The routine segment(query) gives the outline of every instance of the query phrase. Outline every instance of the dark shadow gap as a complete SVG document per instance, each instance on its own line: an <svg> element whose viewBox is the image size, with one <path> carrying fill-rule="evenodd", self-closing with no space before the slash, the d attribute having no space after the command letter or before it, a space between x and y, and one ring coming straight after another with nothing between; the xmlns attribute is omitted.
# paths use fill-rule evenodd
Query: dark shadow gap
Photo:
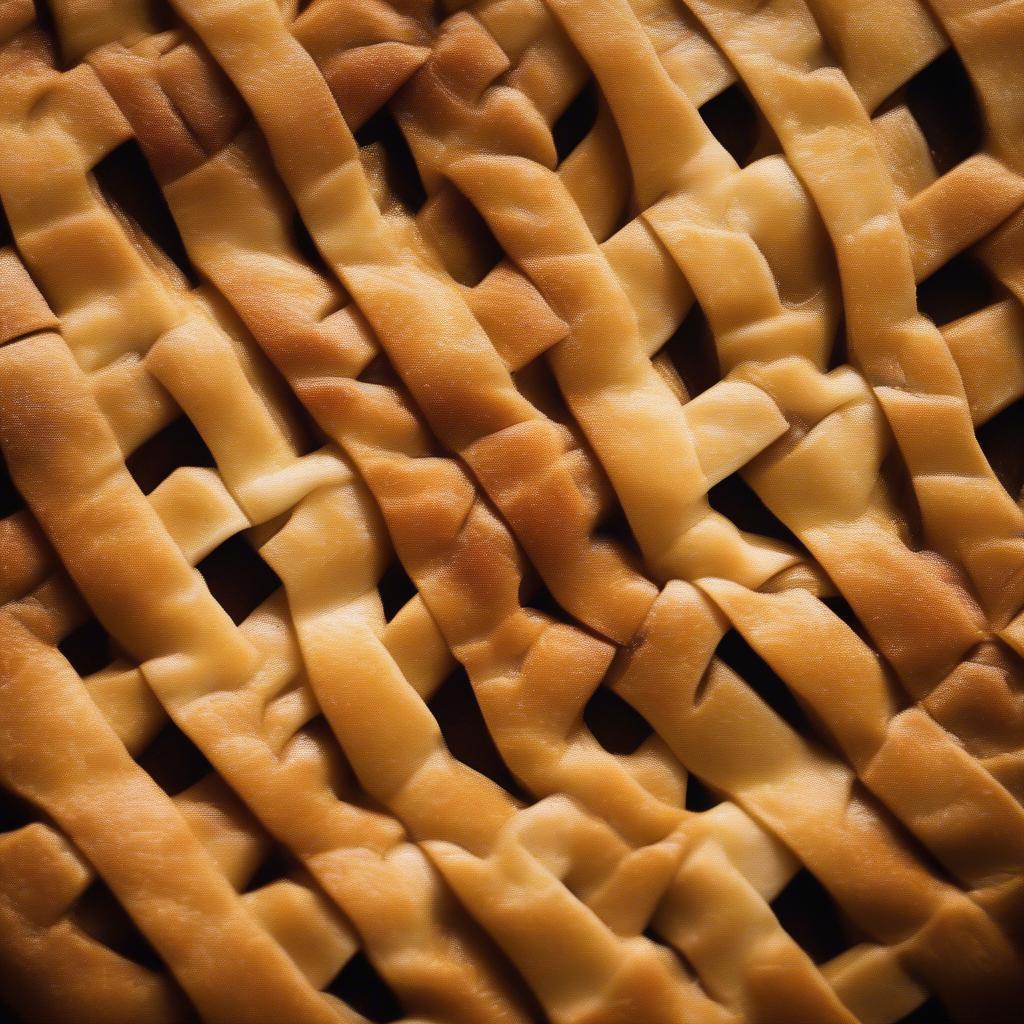
<svg viewBox="0 0 1024 1024"><path fill-rule="evenodd" d="M150 493L175 470L183 466L215 467L215 461L208 447L188 417L182 416L152 436L127 457L126 465L136 483L144 493Z"/></svg>
<svg viewBox="0 0 1024 1024"><path fill-rule="evenodd" d="M747 165L759 139L760 131L757 108L739 83L735 83L699 107L700 116L715 137L741 167Z"/></svg>
<svg viewBox="0 0 1024 1024"><path fill-rule="evenodd" d="M688 772L686 782L685 809L694 812L705 812L724 802L696 776Z"/></svg>
<svg viewBox="0 0 1024 1024"><path fill-rule="evenodd" d="M849 349L845 318L845 314L842 314L835 335L827 367L828 372L849 363Z"/></svg>
<svg viewBox="0 0 1024 1024"><path fill-rule="evenodd" d="M613 504L608 514L602 519L593 533L594 541L610 541L622 549L627 561L638 574L645 575L644 558L638 542L631 528L624 509L619 505L613 491ZM596 464L596 454L593 458Z"/></svg>
<svg viewBox="0 0 1024 1024"><path fill-rule="evenodd" d="M60 37L56 27L56 23L50 3L46 0L32 0L35 12L35 27L47 41L54 41ZM67 70L66 65L58 64L58 70ZM49 42L50 46L55 46L54 42Z"/></svg>
<svg viewBox="0 0 1024 1024"><path fill-rule="evenodd" d="M730 520L741 530L783 542L801 553L805 551L803 544L767 507L739 473L733 473L711 488L707 496L711 507Z"/></svg>
<svg viewBox="0 0 1024 1024"><path fill-rule="evenodd" d="M301 457L312 453L332 443L332 439L327 435L308 408L299 400L288 381L277 369L273 363L269 363L271 374L281 383L281 393L288 399L287 406L288 420L294 432L291 438L295 445L297 455Z"/></svg>
<svg viewBox="0 0 1024 1024"><path fill-rule="evenodd" d="M445 741L452 756L499 785L514 797L525 802L532 802L507 767L488 729L468 676L464 669L459 668L441 686L427 704L438 723Z"/></svg>
<svg viewBox="0 0 1024 1024"><path fill-rule="evenodd" d="M583 720L603 748L612 754L627 755L634 753L653 733L653 729L644 717L614 691L603 685L599 685L584 707Z"/></svg>
<svg viewBox="0 0 1024 1024"><path fill-rule="evenodd" d="M4 247L13 245L13 235L7 215L2 202L0 202L0 247Z"/></svg>
<svg viewBox="0 0 1024 1024"><path fill-rule="evenodd" d="M384 609L386 620L391 621L398 613L418 592L415 584L405 571L400 561L396 557L378 583L378 589Z"/></svg>
<svg viewBox="0 0 1024 1024"><path fill-rule="evenodd" d="M281 586L281 580L241 534L235 534L203 559L197 567L204 578L211 593L237 625L241 623L264 601Z"/></svg>
<svg viewBox="0 0 1024 1024"><path fill-rule="evenodd" d="M381 1024L402 1019L406 1014L396 995L362 950L357 950L330 984L325 991L342 1000L369 1020Z"/></svg>
<svg viewBox="0 0 1024 1024"><path fill-rule="evenodd" d="M415 214L425 203L427 195L413 155L408 143L388 105L384 105L355 132L356 143L361 147L377 142L382 146L386 155L386 174L388 187L409 212Z"/></svg>
<svg viewBox="0 0 1024 1024"><path fill-rule="evenodd" d="M1024 485L1024 449L1021 442L1024 437L1024 399L1019 399L1004 409L977 429L976 435L986 458L1002 484L1013 499L1017 500Z"/></svg>
<svg viewBox="0 0 1024 1024"><path fill-rule="evenodd" d="M917 302L919 310L939 327L993 304L997 297L997 288L988 270L967 253L960 253L917 285Z"/></svg>
<svg viewBox="0 0 1024 1024"><path fill-rule="evenodd" d="M845 598L837 594L821 598L822 602L839 618L859 636L869 646L873 646L873 642L851 606Z"/></svg>
<svg viewBox="0 0 1024 1024"><path fill-rule="evenodd" d="M334 273L328 265L297 209L293 216L291 229L293 242L301 259L321 276L332 282L336 280Z"/></svg>
<svg viewBox="0 0 1024 1024"><path fill-rule="evenodd" d="M597 118L599 105L599 92L596 82L591 79L558 118L552 128L552 135L556 149L559 164L578 146L593 128Z"/></svg>
<svg viewBox="0 0 1024 1024"><path fill-rule="evenodd" d="M26 503L17 489L9 472L5 459L0 453L0 519L5 518L26 507Z"/></svg>
<svg viewBox="0 0 1024 1024"><path fill-rule="evenodd" d="M212 767L201 751L175 723L169 721L136 761L168 795L174 796L193 786L212 772Z"/></svg>
<svg viewBox="0 0 1024 1024"><path fill-rule="evenodd" d="M110 202L128 216L174 263L191 286L197 286L200 278L188 255L181 236L162 191L137 141L131 138L114 149L95 165L93 173L101 191Z"/></svg>
<svg viewBox="0 0 1024 1024"><path fill-rule="evenodd" d="M983 120L971 81L955 49L951 47L909 81L905 88L905 101L927 140L938 173L942 175L981 148L984 130Z"/></svg>
<svg viewBox="0 0 1024 1024"><path fill-rule="evenodd" d="M702 310L696 303L662 348L682 379L691 399L707 390L720 380L722 376L714 336Z"/></svg>
<svg viewBox="0 0 1024 1024"><path fill-rule="evenodd" d="M27 825L40 820L41 815L31 802L4 788L0 787L0 833L15 831Z"/></svg>
<svg viewBox="0 0 1024 1024"><path fill-rule="evenodd" d="M105 946L127 959L142 966L163 973L163 963L158 954L121 905L105 882L98 878L93 881L73 907L69 915L72 921L88 934Z"/></svg>
<svg viewBox="0 0 1024 1024"><path fill-rule="evenodd" d="M850 943L836 906L828 892L808 869L801 869L771 903L772 909L784 929L817 965L832 959L849 948Z"/></svg>
<svg viewBox="0 0 1024 1024"><path fill-rule="evenodd" d="M909 471L898 448L894 445L883 460L880 469L880 476L888 489L890 497L903 522L908 536L908 542L912 549L917 550L923 545L923 522L917 497Z"/></svg>
<svg viewBox="0 0 1024 1024"><path fill-rule="evenodd" d="M785 683L753 649L736 629L730 629L725 633L716 651L716 655L745 681L750 688L756 693L788 724L797 732L804 736L814 735L816 730L793 694Z"/></svg>
<svg viewBox="0 0 1024 1024"><path fill-rule="evenodd" d="M660 935L650 924L642 933L644 938L669 952L675 960L682 964L687 976L693 978L696 986L703 990L703 986L696 970L685 954Z"/></svg>
<svg viewBox="0 0 1024 1024"><path fill-rule="evenodd" d="M563 622L571 617L560 605L549 589L536 577L531 569L524 576L520 589L520 604L525 608L540 612L555 621Z"/></svg>
<svg viewBox="0 0 1024 1024"><path fill-rule="evenodd" d="M298 863L285 847L279 844L275 844L244 887L243 891L250 892L260 889L286 878L296 869Z"/></svg>
<svg viewBox="0 0 1024 1024"><path fill-rule="evenodd" d="M384 351L379 351L364 368L357 378L360 383L366 383L394 389L401 388L402 384L387 355Z"/></svg>
<svg viewBox="0 0 1024 1024"><path fill-rule="evenodd" d="M917 1009L899 1020L896 1024L953 1024L952 1019L942 1005L938 998L933 996L920 1005Z"/></svg>
<svg viewBox="0 0 1024 1024"><path fill-rule="evenodd" d="M79 675L85 677L102 670L113 660L109 636L106 631L96 618L90 618L75 629L57 645L59 650Z"/></svg>

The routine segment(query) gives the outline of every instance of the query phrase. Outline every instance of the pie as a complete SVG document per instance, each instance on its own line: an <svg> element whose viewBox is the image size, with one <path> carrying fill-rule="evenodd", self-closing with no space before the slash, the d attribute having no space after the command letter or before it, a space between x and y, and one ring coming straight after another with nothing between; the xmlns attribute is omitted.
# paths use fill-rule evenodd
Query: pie
<svg viewBox="0 0 1024 1024"><path fill-rule="evenodd" d="M1024 548L1024 5L1014 0L133 0L0 0L0 1006L27 1024L295 1024L393 1020L439 1024L992 1024L1019 1021L1024 999Z"/></svg>

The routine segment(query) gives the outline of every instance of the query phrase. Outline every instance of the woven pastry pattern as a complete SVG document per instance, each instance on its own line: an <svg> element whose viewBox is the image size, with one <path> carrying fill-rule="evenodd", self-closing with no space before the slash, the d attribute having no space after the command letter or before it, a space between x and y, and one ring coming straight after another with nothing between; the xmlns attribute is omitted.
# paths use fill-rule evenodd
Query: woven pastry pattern
<svg viewBox="0 0 1024 1024"><path fill-rule="evenodd" d="M394 1020L440 1024L820 1024L1015 1021L1024 997L1024 517L1014 439L1024 384L1024 7L976 0L493 0L435 5L424 0L0 0L0 442L7 474L0 537L0 997L25 1022L306 1022ZM928 105L940 77L977 113L976 139L950 92Z"/></svg>

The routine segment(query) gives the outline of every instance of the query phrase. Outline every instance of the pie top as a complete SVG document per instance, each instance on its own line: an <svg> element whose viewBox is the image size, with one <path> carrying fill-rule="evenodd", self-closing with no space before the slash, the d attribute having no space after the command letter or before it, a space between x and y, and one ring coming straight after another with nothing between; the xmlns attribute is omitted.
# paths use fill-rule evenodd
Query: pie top
<svg viewBox="0 0 1024 1024"><path fill-rule="evenodd" d="M0 445L9 481L0 488L0 1003L29 1024L255 1024L389 1020L441 1024L871 1024L1017 1021L1024 994L1024 464L1024 6L1017 0L390 0L0 0Z"/></svg>

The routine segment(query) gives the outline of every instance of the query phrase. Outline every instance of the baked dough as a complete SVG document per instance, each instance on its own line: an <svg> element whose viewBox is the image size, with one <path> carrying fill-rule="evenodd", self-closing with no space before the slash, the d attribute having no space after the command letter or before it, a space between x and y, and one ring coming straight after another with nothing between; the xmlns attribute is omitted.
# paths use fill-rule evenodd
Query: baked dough
<svg viewBox="0 0 1024 1024"><path fill-rule="evenodd" d="M0 367L0 503L0 1003L28 1024L262 1024L403 1019L410 1024L894 1024L899 1021L1017 1022L1024 1000L1024 546L1019 444L1024 372L1024 6L983 0L315 0L0 0Z"/></svg>

